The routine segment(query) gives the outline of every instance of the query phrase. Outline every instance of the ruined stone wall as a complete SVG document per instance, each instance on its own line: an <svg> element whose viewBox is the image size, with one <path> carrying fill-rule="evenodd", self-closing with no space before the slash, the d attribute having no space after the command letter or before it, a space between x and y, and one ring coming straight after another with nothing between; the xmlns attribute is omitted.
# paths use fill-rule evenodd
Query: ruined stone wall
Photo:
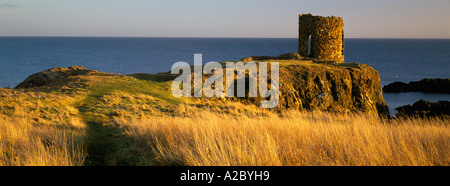
<svg viewBox="0 0 450 186"><path fill-rule="evenodd" d="M332 60L342 62L344 61L344 26L342 17L329 16L331 17L314 16L310 14L299 14L299 54L302 56L307 56L323 60Z"/></svg>

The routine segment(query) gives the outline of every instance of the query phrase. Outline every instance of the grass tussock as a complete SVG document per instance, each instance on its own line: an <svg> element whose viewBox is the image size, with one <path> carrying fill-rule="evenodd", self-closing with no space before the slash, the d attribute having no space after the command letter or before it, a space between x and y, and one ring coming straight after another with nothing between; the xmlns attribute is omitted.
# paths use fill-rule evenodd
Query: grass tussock
<svg viewBox="0 0 450 186"><path fill-rule="evenodd" d="M18 90L4 89L0 89L0 166L72 166L83 165L86 154L82 145L82 141L85 136L86 124L78 115L78 110L71 105L76 99L72 97L64 94L59 94L40 92L26 92Z"/></svg>
<svg viewBox="0 0 450 186"><path fill-rule="evenodd" d="M59 130L49 126L36 126L29 120L22 118L18 118L10 119L0 116L0 166L78 166L83 165L86 155L81 146L77 146L74 142L74 138L70 135L62 130Z"/></svg>
<svg viewBox="0 0 450 186"><path fill-rule="evenodd" d="M254 117L243 114L218 113L209 111L198 111L188 117L160 116L147 119L136 120L118 119L115 121L122 126L127 136L134 140L138 147L145 148L155 154L154 161L160 165L187 165L226 166L230 165L245 166L289 166L354 165L358 166L369 165L385 165L390 166L413 165L450 165L450 129L448 120L424 120L420 119L383 121L377 117L360 114L345 116L328 113L317 113L293 111L281 115L269 114Z"/></svg>

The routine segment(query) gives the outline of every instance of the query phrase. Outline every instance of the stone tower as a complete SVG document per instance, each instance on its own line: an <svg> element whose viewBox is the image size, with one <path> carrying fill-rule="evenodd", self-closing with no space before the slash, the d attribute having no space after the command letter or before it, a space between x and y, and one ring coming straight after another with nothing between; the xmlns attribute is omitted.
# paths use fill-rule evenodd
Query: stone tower
<svg viewBox="0 0 450 186"><path fill-rule="evenodd" d="M343 19L340 17L331 16L329 17L315 16L311 14L299 14L299 54L302 56L307 56L318 59L323 60L332 60L340 62L344 62L344 26Z"/></svg>

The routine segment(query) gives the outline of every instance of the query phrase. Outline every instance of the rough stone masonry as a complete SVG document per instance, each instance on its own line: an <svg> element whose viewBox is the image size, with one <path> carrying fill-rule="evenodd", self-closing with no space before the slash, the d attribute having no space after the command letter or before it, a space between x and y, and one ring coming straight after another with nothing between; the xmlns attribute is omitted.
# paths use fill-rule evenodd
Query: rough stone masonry
<svg viewBox="0 0 450 186"><path fill-rule="evenodd" d="M344 26L343 19L340 17L331 16L329 17L315 16L311 14L299 14L299 54L302 56L307 56L321 60L330 60L340 62L344 62Z"/></svg>

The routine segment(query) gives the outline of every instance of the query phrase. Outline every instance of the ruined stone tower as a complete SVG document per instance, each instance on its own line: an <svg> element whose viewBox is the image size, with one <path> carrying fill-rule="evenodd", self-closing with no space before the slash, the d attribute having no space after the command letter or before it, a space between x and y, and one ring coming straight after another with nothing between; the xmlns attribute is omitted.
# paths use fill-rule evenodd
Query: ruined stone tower
<svg viewBox="0 0 450 186"><path fill-rule="evenodd" d="M302 56L307 56L323 60L332 60L340 62L344 62L344 28L343 19L340 17L331 16L329 17L315 16L311 14L299 14L299 54Z"/></svg>

